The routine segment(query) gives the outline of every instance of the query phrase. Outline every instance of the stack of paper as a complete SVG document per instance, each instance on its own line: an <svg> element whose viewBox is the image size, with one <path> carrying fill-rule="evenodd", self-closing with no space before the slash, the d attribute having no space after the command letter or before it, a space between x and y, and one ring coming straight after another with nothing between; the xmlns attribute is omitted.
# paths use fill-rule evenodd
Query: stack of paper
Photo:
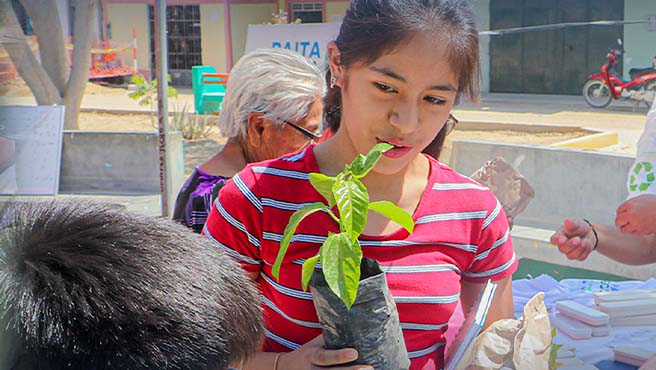
<svg viewBox="0 0 656 370"><path fill-rule="evenodd" d="M595 302L598 308L609 315L611 325L616 327L625 326L645 326L656 325L656 289L644 289L640 290L632 290L613 292L595 293Z"/></svg>
<svg viewBox="0 0 656 370"><path fill-rule="evenodd" d="M641 347L625 344L627 345L618 345L613 349L614 353L614 361L624 363L640 367L652 357L656 355L656 351L651 351Z"/></svg>
<svg viewBox="0 0 656 370"><path fill-rule="evenodd" d="M560 301L556 303L556 308L559 313L554 316L554 325L563 333L574 339L587 339L593 336L597 337L602 336L607 336L610 331L609 323L610 319L608 314L573 301Z"/></svg>

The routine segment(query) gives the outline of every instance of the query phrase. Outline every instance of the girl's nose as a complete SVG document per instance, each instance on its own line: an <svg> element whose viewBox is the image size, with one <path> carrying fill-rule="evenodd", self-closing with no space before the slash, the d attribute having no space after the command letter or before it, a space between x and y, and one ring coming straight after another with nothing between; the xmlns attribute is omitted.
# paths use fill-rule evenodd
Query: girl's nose
<svg viewBox="0 0 656 370"><path fill-rule="evenodd" d="M417 107L411 104L398 104L395 108L391 113L389 117L389 121L392 126L394 126L399 133L406 134L410 133L417 129L419 125L419 113Z"/></svg>

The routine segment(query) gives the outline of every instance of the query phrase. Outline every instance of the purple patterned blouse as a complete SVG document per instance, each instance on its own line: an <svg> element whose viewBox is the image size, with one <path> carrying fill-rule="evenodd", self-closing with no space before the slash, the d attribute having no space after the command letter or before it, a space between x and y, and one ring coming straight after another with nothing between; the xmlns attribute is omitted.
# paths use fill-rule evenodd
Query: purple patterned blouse
<svg viewBox="0 0 656 370"><path fill-rule="evenodd" d="M219 176L209 174L201 170L197 167L182 187L176 199L173 215L173 220L191 228L196 232L200 233L203 228L214 201L217 198L219 190L224 186L229 177Z"/></svg>

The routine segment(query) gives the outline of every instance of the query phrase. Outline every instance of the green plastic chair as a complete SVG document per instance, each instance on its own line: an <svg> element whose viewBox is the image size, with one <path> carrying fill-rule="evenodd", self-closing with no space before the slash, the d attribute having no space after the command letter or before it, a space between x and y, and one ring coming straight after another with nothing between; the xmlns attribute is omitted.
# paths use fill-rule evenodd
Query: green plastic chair
<svg viewBox="0 0 656 370"><path fill-rule="evenodd" d="M194 95L194 105L197 114L208 114L216 111L220 111L225 94L226 86L225 84L208 84L203 82L214 82L222 80L222 78L212 77L203 77L203 74L210 73L216 73L214 66L192 66L192 88Z"/></svg>

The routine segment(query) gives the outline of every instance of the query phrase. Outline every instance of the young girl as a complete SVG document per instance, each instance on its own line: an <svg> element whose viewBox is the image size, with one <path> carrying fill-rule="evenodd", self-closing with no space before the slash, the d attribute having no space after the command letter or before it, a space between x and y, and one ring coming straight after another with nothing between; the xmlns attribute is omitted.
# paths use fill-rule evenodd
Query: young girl
<svg viewBox="0 0 656 370"><path fill-rule="evenodd" d="M412 369L440 369L444 361L444 332L459 298L464 307L470 307L489 278L499 285L487 322L513 317L511 278L517 264L502 207L491 192L421 152L453 119L449 112L461 96L476 97L479 75L478 36L472 11L464 0L353 0L344 18L338 38L329 45L330 89L325 104L327 124L335 134L326 141L284 158L251 165L234 177L222 190L208 219L205 234L236 259L260 286L266 328L263 349L245 365L245 369L314 369L325 366L337 369L371 369L365 365L344 365L358 357L353 349L325 350L310 292L301 289L301 268L304 260L315 255L329 231L339 232L337 224L325 213L314 213L301 223L284 259L279 280L272 278L271 267L277 255L282 234L291 214L306 203L325 201L308 182L308 172L319 172L333 176L358 154L365 153L379 141L394 145L363 180L368 189L371 201L389 200L412 214L416 225L412 235L384 217L370 212L365 230L360 239L364 256L378 260L387 274L388 284L396 303Z"/></svg>

